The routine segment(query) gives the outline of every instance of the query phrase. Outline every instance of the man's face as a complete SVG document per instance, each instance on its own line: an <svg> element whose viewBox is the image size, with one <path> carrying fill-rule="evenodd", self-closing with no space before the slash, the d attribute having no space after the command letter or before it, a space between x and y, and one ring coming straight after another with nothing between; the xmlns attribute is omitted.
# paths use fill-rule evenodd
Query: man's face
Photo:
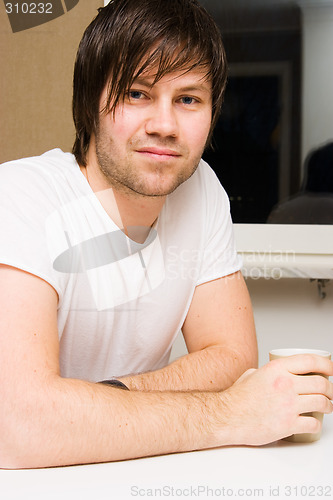
<svg viewBox="0 0 333 500"><path fill-rule="evenodd" d="M154 73L144 73L134 82L124 103L120 102L116 107L115 114L101 112L98 129L95 137L96 149L95 158L108 184L117 190L124 190L128 193L149 196L164 196L174 191L179 185L190 177L196 169L204 149L211 124L212 110L211 82L205 79L205 73L198 70L194 70L184 74L177 72L166 75L152 87ZM106 87L101 95L100 110L104 109L107 96Z"/></svg>

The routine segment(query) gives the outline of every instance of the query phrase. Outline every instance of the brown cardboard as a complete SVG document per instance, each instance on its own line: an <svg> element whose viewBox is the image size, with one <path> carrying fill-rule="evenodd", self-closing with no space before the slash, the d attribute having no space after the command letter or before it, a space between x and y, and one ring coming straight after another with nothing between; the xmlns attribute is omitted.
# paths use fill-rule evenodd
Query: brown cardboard
<svg viewBox="0 0 333 500"><path fill-rule="evenodd" d="M13 33L4 2L0 1L0 163L23 157L37 155L58 146L65 151L71 151L74 138L74 130L71 111L73 65L78 45L85 28L97 13L97 9L103 5L103 0L80 0L76 6L61 16L48 22L32 28ZM63 4L65 11L67 4Z"/></svg>

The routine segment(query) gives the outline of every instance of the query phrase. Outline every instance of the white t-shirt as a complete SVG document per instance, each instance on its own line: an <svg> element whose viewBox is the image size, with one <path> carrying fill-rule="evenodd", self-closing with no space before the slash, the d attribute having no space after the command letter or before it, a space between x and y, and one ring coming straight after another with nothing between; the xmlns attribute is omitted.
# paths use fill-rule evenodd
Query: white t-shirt
<svg viewBox="0 0 333 500"><path fill-rule="evenodd" d="M94 381L161 368L168 363L171 347L184 322L196 286L239 270L242 264L235 251L228 198L211 168L202 160L193 176L168 196L156 223L142 245L130 240L111 219L90 187L72 154L55 149L40 156L9 162L0 166L0 262L21 269L38 276L50 284L59 295L58 324L60 344L60 364L62 376Z"/></svg>

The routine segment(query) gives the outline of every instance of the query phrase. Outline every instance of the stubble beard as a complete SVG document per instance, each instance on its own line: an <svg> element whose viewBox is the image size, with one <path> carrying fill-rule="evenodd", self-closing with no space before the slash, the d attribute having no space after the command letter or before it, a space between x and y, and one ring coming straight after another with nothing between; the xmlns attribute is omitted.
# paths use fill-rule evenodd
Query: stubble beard
<svg viewBox="0 0 333 500"><path fill-rule="evenodd" d="M143 174L137 173L134 163L129 159L121 159L117 162L112 156L109 151L116 150L112 139L104 137L98 130L95 137L96 143L96 155L100 169L110 186L131 196L144 197L163 197L172 193L179 186L193 175L197 168L201 158L201 155L194 159L191 168L187 165L176 173L172 181L167 183L165 187L161 185L162 181L158 187L158 177L164 175L163 171L170 167L161 165L157 163L155 172L156 180L154 188L145 181Z"/></svg>

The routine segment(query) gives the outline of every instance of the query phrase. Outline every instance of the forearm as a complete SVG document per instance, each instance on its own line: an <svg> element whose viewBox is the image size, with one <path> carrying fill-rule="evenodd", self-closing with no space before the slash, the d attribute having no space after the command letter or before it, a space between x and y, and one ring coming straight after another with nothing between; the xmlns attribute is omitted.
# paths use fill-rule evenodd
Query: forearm
<svg viewBox="0 0 333 500"><path fill-rule="evenodd" d="M297 374L321 373L327 376L333 376L333 364L329 359L307 355L288 358L274 361L251 373L247 372L230 388L223 392L157 392L127 391L103 385L55 377L42 384L34 385L29 392L13 391L10 397L3 398L0 410L0 468L31 468L102 462L202 449L228 445L262 445L296 433L318 432L321 424L316 418L301 415L312 410L332 414L333 384L323 377L314 375L305 377ZM6 386L1 386L1 395L9 396Z"/></svg>
<svg viewBox="0 0 333 500"><path fill-rule="evenodd" d="M147 391L191 391L195 390L202 391L221 391L231 386L239 377L246 370L257 366L257 355L256 348L248 349L244 353L244 349L239 350L220 346L211 346L196 352L188 354L176 360L169 365L159 370L146 373L123 377L119 379L132 390Z"/></svg>
<svg viewBox="0 0 333 500"><path fill-rule="evenodd" d="M18 404L18 409L6 422L1 439L0 466L6 468L29 468L112 461L206 448L224 442L215 443L214 430L216 426L216 405L221 405L219 395L209 393L155 392L124 391L112 387L75 380L58 378L49 385L43 396L33 392L29 394L29 402Z"/></svg>

